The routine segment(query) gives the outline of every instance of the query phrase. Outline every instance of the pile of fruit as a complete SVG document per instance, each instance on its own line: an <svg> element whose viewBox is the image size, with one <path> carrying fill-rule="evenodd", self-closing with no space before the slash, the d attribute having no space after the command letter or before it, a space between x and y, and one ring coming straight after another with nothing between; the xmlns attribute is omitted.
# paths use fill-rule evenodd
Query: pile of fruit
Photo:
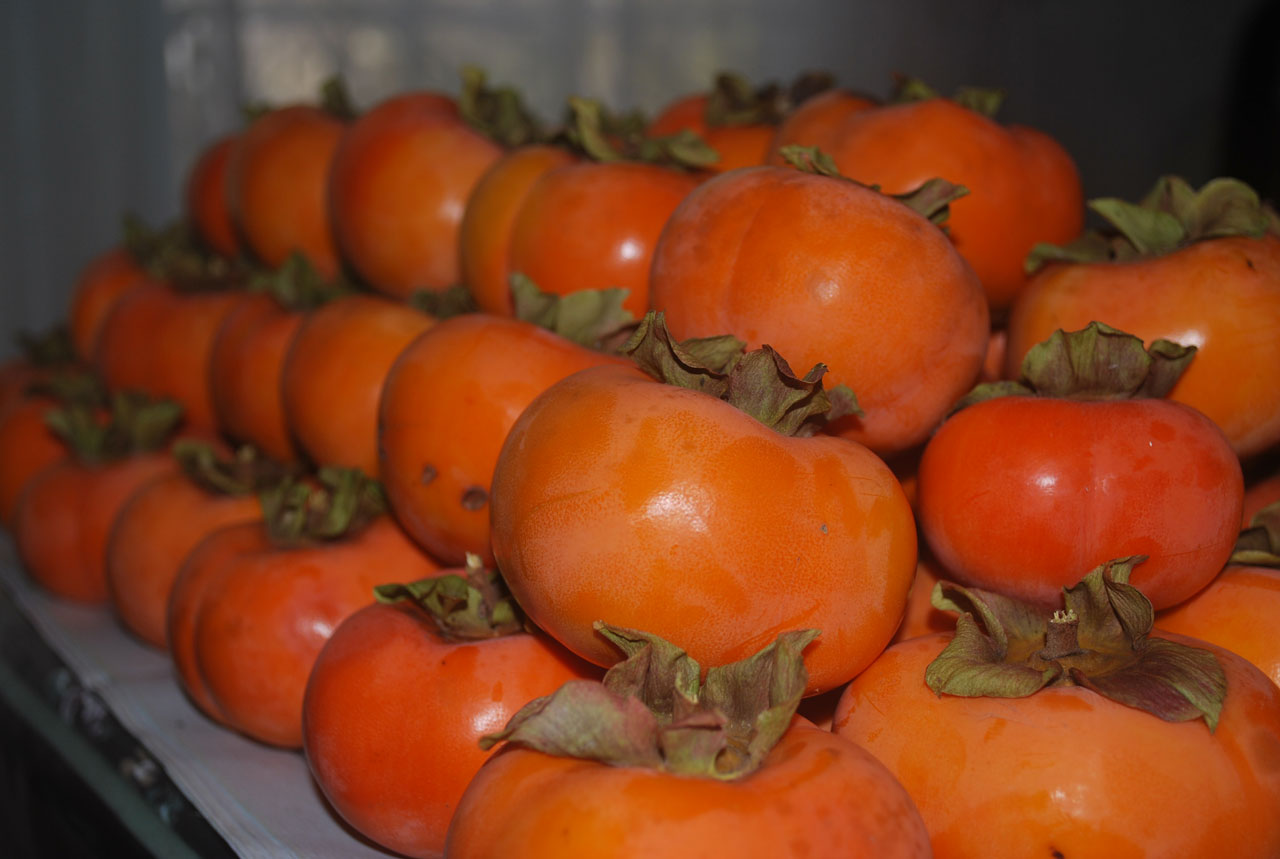
<svg viewBox="0 0 1280 859"><path fill-rule="evenodd" d="M970 88L947 98L912 80L882 103L815 75L759 87L729 73L650 120L570 98L562 125L544 127L514 94L468 69L460 94L408 92L358 114L334 86L320 104L262 108L191 167L182 223L157 231L138 224L82 273L64 330L3 369L0 405L0 515L30 576L53 595L113 610L128 633L171 654L182 690L211 719L262 743L301 750L331 807L366 838L409 856L1280 857L1280 474L1280 220L1242 181L1159 178L1143 201L1092 200L1101 227L1089 231L1073 159L1045 133L996 121L999 94Z"/></svg>

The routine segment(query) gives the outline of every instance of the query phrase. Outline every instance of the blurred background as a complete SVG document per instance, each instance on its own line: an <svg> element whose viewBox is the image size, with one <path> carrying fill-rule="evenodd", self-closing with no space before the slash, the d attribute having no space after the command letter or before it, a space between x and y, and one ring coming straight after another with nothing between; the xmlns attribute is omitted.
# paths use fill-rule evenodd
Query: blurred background
<svg viewBox="0 0 1280 859"><path fill-rule="evenodd" d="M841 85L887 97L894 72L916 75L946 93L960 85L999 86L1009 93L999 119L1034 126L1058 138L1077 159L1088 196L1139 197L1161 173L1179 173L1197 185L1219 174L1243 178L1273 201L1280 192L1280 0L1219 0L1209 3L1156 0L897 0L425 0L6 0L0 4L0 117L0 357L9 357L17 330L43 330L63 318L79 268L119 239L121 214L131 210L155 225L177 216L184 175L203 145L240 124L243 103L311 100L324 77L341 72L361 108L406 89L427 88L457 92L461 65L481 64L495 84L515 83L545 119L559 116L566 97L576 93L654 112L679 95L707 88L717 70L737 70L757 82L791 79L804 70L829 69Z"/></svg>

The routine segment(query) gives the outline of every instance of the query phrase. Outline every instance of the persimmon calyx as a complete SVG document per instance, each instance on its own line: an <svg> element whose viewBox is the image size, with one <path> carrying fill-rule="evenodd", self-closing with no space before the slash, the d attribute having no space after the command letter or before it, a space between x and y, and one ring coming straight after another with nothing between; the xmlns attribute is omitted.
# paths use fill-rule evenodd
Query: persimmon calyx
<svg viewBox="0 0 1280 859"><path fill-rule="evenodd" d="M955 92L949 100L989 118L994 118L1003 104L1006 94L1003 89L966 86L961 86ZM899 76L897 81L893 98L894 103L902 104L928 100L943 97L938 91L920 79L907 76Z"/></svg>
<svg viewBox="0 0 1280 859"><path fill-rule="evenodd" d="M354 292L354 287L343 279L328 280L319 273L303 253L294 250L280 265L273 269L259 268L249 277L247 286L250 290L266 293L276 300L285 309L297 311L313 310L335 299Z"/></svg>
<svg viewBox="0 0 1280 859"><path fill-rule="evenodd" d="M685 170L698 170L713 166L719 159L719 153L708 145L702 137L686 129L675 134L651 138L645 136L640 126L617 121L609 116L598 101L572 96L569 100L570 118L563 133L569 142L589 159L602 163L632 161Z"/></svg>
<svg viewBox="0 0 1280 859"><path fill-rule="evenodd" d="M96 403L70 402L45 414L45 421L51 431L62 439L75 458L87 464L101 464L159 450L166 445L183 418L183 407L175 401L166 399L153 399L137 391L115 392L110 398L108 415L103 415Z"/></svg>
<svg viewBox="0 0 1280 859"><path fill-rule="evenodd" d="M1042 608L980 589L940 581L931 595L934 608L959 614L955 636L926 670L925 682L936 694L969 697L1026 697L1048 686L1081 686L1118 703L1150 713L1169 722L1202 718L1212 732L1216 727L1227 692L1225 673L1212 651L1150 636L1154 615L1151 604L1139 590L1128 583L1131 570L1144 556L1116 559L1091 570L1081 582L1063 591L1065 610L1048 619Z"/></svg>
<svg viewBox="0 0 1280 859"><path fill-rule="evenodd" d="M410 602L428 614L435 623L442 637L450 641L484 640L524 632L523 618L497 570L486 568L478 555L468 553L462 575L454 573L422 579L408 584L391 583L377 586L374 590L376 601L388 604Z"/></svg>
<svg viewBox="0 0 1280 859"><path fill-rule="evenodd" d="M519 91L512 87L489 87L486 71L478 66L463 66L461 73L462 87L458 102L459 114L473 128L500 145L511 148L546 139L546 133L533 113L528 110Z"/></svg>
<svg viewBox="0 0 1280 859"><path fill-rule="evenodd" d="M623 306L630 290L620 288L592 289L579 291L565 295L543 292L531 278L517 271L509 278L515 318L544 328L579 345L597 349L620 329L632 323L635 318Z"/></svg>
<svg viewBox="0 0 1280 859"><path fill-rule="evenodd" d="M322 81L319 94L319 104L322 110L334 118L344 122L349 122L355 119L358 113L351 98L344 79L341 75L334 75Z"/></svg>
<svg viewBox="0 0 1280 859"><path fill-rule="evenodd" d="M295 475L292 469L264 455L251 445L242 445L229 455L222 457L210 442L183 438L173 444L172 452L184 474L199 487L215 495L240 496L261 492L279 484Z"/></svg>
<svg viewBox="0 0 1280 859"><path fill-rule="evenodd" d="M821 380L827 369L824 364L816 364L802 379L796 376L783 357L767 345L751 352L744 352L745 344L731 335L675 341L666 326L664 313L650 311L640 322L631 337L618 351L633 358L642 370L662 382L709 394L727 402L773 429L786 435L801 437L812 436L828 422L849 414L863 415L853 392L844 385L825 391Z"/></svg>
<svg viewBox="0 0 1280 859"><path fill-rule="evenodd" d="M980 384L955 404L951 413L980 402L1003 396L1033 396L1089 400L1160 398L1168 396L1196 354L1196 346L1184 346L1165 339L1156 339L1148 349L1138 337L1095 321L1073 333L1058 329L1046 340L1031 348L1023 361L1019 379Z"/></svg>
<svg viewBox="0 0 1280 859"><path fill-rule="evenodd" d="M1280 502L1274 502L1258 511L1251 519L1249 527L1241 531L1229 560L1230 564L1280 568Z"/></svg>
<svg viewBox="0 0 1280 859"><path fill-rule="evenodd" d="M926 181L914 190L900 194L886 194L938 226L942 228L949 218L950 203L971 193L967 187L936 177ZM779 148L779 154L792 166L804 172L843 180L879 193L883 193L879 185L867 185L842 174L832 157L817 147L792 144Z"/></svg>
<svg viewBox="0 0 1280 859"><path fill-rule="evenodd" d="M281 547L332 541L352 536L388 510L382 484L355 468L323 467L318 471L314 480L286 480L259 493L266 529L272 541Z"/></svg>
<svg viewBox="0 0 1280 859"><path fill-rule="evenodd" d="M65 324L59 324L42 333L34 333L21 330L17 335L18 346L25 362L37 367L58 367L77 363L77 358L69 329Z"/></svg>
<svg viewBox="0 0 1280 859"><path fill-rule="evenodd" d="M513 716L503 731L484 737L480 744L486 749L503 740L555 755L574 757L619 766L640 766L679 774L725 780L740 778L758 769L790 724L808 679L801 652L818 636L817 630L789 631L752 656L730 665L709 667L702 682L700 665L680 648L654 635L596 622L595 629L623 652L626 658L608 670L602 682L570 681L556 692L530 702Z"/></svg>
<svg viewBox="0 0 1280 859"><path fill-rule="evenodd" d="M48 397L63 405L78 404L93 408L105 408L108 403L108 392L101 378L90 372L69 367L55 372L28 384L24 390L26 394Z"/></svg>
<svg viewBox="0 0 1280 859"><path fill-rule="evenodd" d="M1067 245L1037 244L1026 258L1025 269L1030 274L1049 262L1085 263L1126 261L1163 256L1200 241L1233 236L1260 238L1267 234L1280 235L1280 219L1249 185L1235 178L1222 177L1211 180L1197 190L1179 176L1166 175L1136 204L1116 198L1101 198L1089 201L1088 207L1107 221L1108 228L1086 232Z"/></svg>
<svg viewBox="0 0 1280 859"><path fill-rule="evenodd" d="M464 284L456 284L440 290L422 289L414 291L408 298L409 305L437 320L441 320L478 311L473 292Z"/></svg>
<svg viewBox="0 0 1280 859"><path fill-rule="evenodd" d="M777 125L796 105L832 87L835 81L829 72L814 71L803 73L788 87L775 82L754 86L742 75L726 71L717 74L712 90L708 93L704 117L709 127L727 127L749 125Z"/></svg>
<svg viewBox="0 0 1280 859"><path fill-rule="evenodd" d="M153 278L167 283L180 292L201 292L243 287L249 279L249 271L243 262L228 258L204 248L197 239L188 223L178 220L159 230L153 229L135 215L125 214L124 219L124 246L137 263Z"/></svg>

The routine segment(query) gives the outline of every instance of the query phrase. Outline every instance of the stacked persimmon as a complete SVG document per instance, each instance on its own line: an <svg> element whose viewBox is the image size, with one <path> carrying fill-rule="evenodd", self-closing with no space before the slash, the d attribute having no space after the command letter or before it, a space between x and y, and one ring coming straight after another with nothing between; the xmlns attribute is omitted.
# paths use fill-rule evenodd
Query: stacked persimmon
<svg viewBox="0 0 1280 859"><path fill-rule="evenodd" d="M1280 284L1280 225L1243 183L1217 179L1199 190L1167 176L1143 202L1093 201L1108 228L1081 236L1085 206L1072 159L1045 133L995 122L996 95L968 89L949 99L910 81L885 105L808 75L787 88L721 75L712 89L676 100L652 123L570 98L563 128L544 130L511 92L468 69L461 94L402 93L359 115L333 86L321 104L266 109L204 153L189 173L183 223L157 234L132 226L123 243L87 267L70 309L70 347L6 367L0 417L0 511L31 577L56 597L110 605L133 636L171 653L182 690L209 718L260 742L302 750L329 805L366 837L407 856L1127 856L1280 856L1280 636L1264 613L1275 604L1280 484L1261 481L1280 442Z"/></svg>

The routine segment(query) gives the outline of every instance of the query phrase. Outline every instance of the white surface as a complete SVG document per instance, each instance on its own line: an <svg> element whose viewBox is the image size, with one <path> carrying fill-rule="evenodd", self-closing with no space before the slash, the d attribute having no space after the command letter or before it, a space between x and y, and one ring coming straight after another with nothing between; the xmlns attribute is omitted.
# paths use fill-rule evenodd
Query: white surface
<svg viewBox="0 0 1280 859"><path fill-rule="evenodd" d="M221 727L204 717L182 694L168 656L135 640L120 626L108 607L86 607L55 600L36 588L21 571L9 540L0 538L0 581L43 637L85 686L101 696L122 724L156 757L174 782L238 854L247 857L380 857L394 855L367 844L345 829L324 804L301 754L267 747Z"/></svg>

